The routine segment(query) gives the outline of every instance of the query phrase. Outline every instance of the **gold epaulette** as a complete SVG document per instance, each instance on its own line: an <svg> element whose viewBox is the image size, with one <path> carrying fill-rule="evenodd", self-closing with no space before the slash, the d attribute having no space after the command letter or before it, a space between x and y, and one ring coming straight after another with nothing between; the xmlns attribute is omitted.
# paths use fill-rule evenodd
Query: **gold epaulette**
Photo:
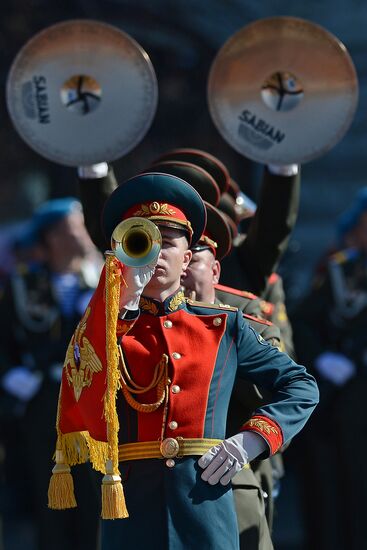
<svg viewBox="0 0 367 550"><path fill-rule="evenodd" d="M186 299L186 301L189 305L213 309L222 309L228 311L232 311L237 312L239 308L231 306L230 306L226 304L215 304L203 302L201 302L189 299Z"/></svg>

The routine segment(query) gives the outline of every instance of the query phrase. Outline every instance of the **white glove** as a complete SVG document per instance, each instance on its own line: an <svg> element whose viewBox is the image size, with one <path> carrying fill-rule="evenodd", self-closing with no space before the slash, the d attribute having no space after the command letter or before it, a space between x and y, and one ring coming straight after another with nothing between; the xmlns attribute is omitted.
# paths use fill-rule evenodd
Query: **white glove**
<svg viewBox="0 0 367 550"><path fill-rule="evenodd" d="M216 485L219 481L223 485L227 485L236 474L249 462L268 449L266 441L259 435L253 432L248 431L244 431L225 440L219 445L214 446L201 457L198 462L199 466L205 470L200 477L211 485Z"/></svg>
<svg viewBox="0 0 367 550"><path fill-rule="evenodd" d="M139 301L142 293L146 285L148 284L154 273L157 260L155 262L142 267L132 267L124 266L123 272L122 276L126 284L122 282L120 294L120 310L137 310L139 307Z"/></svg>
<svg viewBox="0 0 367 550"><path fill-rule="evenodd" d="M82 179L94 179L101 178L107 176L108 172L108 166L107 162L103 162L88 166L79 166L77 169L78 177Z"/></svg>
<svg viewBox="0 0 367 550"><path fill-rule="evenodd" d="M342 386L351 378L356 374L356 366L350 359L342 354L331 352L324 352L315 359L314 365L316 369L322 377L338 386Z"/></svg>
<svg viewBox="0 0 367 550"><path fill-rule="evenodd" d="M17 366L8 371L2 378L2 385L5 390L12 395L25 402L29 401L33 397L35 396L39 389L42 381L43 375L39 372L34 372L23 366Z"/></svg>
<svg viewBox="0 0 367 550"><path fill-rule="evenodd" d="M288 176L293 176L298 174L299 170L299 165L295 164L285 165L279 165L269 164L268 167L269 172L273 174L273 175Z"/></svg>

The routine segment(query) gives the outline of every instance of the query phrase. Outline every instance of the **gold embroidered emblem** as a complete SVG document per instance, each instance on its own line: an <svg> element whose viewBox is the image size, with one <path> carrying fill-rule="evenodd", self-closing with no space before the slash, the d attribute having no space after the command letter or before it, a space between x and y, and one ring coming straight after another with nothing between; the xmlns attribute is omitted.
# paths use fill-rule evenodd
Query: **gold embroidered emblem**
<svg viewBox="0 0 367 550"><path fill-rule="evenodd" d="M161 204L157 202L153 202L148 205L144 204L141 205L140 209L136 211L133 215L135 216L146 217L153 215L159 215L172 216L176 213L173 209L169 208L167 203Z"/></svg>
<svg viewBox="0 0 367 550"><path fill-rule="evenodd" d="M90 313L90 307L88 307L71 340L68 347L64 366L68 383L73 386L74 394L76 401L79 401L83 388L91 386L93 374L102 371L102 364L89 340L83 335L87 325L87 320Z"/></svg>
<svg viewBox="0 0 367 550"><path fill-rule="evenodd" d="M278 436L278 430L267 422L263 420L255 419L251 419L253 420L249 420L246 424L250 427L255 427L259 429L260 431L264 432L269 435L271 432Z"/></svg>
<svg viewBox="0 0 367 550"><path fill-rule="evenodd" d="M150 300L143 297L140 298L139 306L143 311L147 311L154 315L157 315L159 311L157 305L153 302Z"/></svg>
<svg viewBox="0 0 367 550"><path fill-rule="evenodd" d="M158 202L154 202L149 205L149 207L150 211L154 214L158 213L160 210L160 206Z"/></svg>
<svg viewBox="0 0 367 550"><path fill-rule="evenodd" d="M168 306L168 309L172 312L178 309L179 306L184 302L185 302L185 297L183 291L179 290L177 293L171 300Z"/></svg>

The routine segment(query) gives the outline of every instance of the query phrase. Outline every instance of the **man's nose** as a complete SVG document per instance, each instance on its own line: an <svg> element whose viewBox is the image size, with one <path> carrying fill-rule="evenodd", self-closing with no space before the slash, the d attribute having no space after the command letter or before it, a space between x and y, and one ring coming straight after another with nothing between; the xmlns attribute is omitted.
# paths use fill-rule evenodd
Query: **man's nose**
<svg viewBox="0 0 367 550"><path fill-rule="evenodd" d="M158 261L163 257L164 253L164 252L162 247L158 255L157 261Z"/></svg>

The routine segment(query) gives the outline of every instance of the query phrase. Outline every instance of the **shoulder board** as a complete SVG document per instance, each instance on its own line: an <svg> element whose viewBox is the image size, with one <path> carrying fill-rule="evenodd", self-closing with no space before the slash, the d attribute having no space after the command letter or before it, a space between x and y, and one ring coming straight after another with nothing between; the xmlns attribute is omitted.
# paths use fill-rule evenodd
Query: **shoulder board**
<svg viewBox="0 0 367 550"><path fill-rule="evenodd" d="M274 326L274 324L272 322L265 319L250 315L243 313L243 317L246 319L268 326Z"/></svg>
<svg viewBox="0 0 367 550"><path fill-rule="evenodd" d="M201 302L189 299L186 299L187 304L191 305L192 306L205 308L212 309L222 309L228 311L232 311L237 312L238 308L230 306L226 304L214 304L203 302Z"/></svg>
<svg viewBox="0 0 367 550"><path fill-rule="evenodd" d="M215 289L219 290L220 291L226 292L230 294L237 295L241 297L244 297L253 300L258 298L259 297L250 292L243 290L236 289L232 287L227 287L229 286L219 284L215 284Z"/></svg>
<svg viewBox="0 0 367 550"><path fill-rule="evenodd" d="M353 248L349 248L351 249L346 249L335 253L330 256L329 261L338 264L342 264L350 260L356 259L359 255L359 251Z"/></svg>

